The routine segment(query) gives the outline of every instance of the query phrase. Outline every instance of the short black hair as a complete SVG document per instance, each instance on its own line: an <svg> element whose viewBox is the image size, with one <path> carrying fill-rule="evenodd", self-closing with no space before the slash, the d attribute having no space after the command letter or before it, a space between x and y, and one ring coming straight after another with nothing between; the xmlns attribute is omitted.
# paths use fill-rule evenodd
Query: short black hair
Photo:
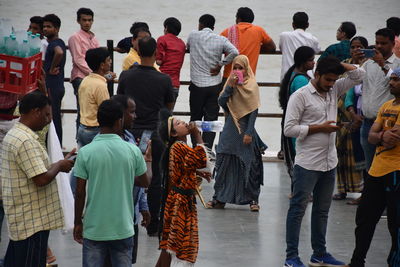
<svg viewBox="0 0 400 267"><path fill-rule="evenodd" d="M364 48L368 48L368 41L365 37L361 36L357 36L353 38L352 38L350 42L350 46L354 41L359 41Z"/></svg>
<svg viewBox="0 0 400 267"><path fill-rule="evenodd" d="M140 32L147 32L151 37L151 34L148 28L136 28L133 33L133 34L132 38L134 39L138 39L137 38Z"/></svg>
<svg viewBox="0 0 400 267"><path fill-rule="evenodd" d="M356 27L354 23L346 21L341 23L340 30L345 33L347 38L350 39L356 34Z"/></svg>
<svg viewBox="0 0 400 267"><path fill-rule="evenodd" d="M139 55L142 57L149 57L153 56L156 50L157 44L156 40L154 38L150 37L146 37L139 40L138 45Z"/></svg>
<svg viewBox="0 0 400 267"><path fill-rule="evenodd" d="M386 24L387 28L392 29L395 33L396 36L400 35L400 18L398 17L390 17L390 18L386 20Z"/></svg>
<svg viewBox="0 0 400 267"><path fill-rule="evenodd" d="M30 23L34 23L39 25L42 31L43 29L43 17L39 16L34 16L30 18Z"/></svg>
<svg viewBox="0 0 400 267"><path fill-rule="evenodd" d="M204 27L213 29L215 24L215 20L214 16L213 16L209 14L206 14L202 15L199 19L199 23L204 26Z"/></svg>
<svg viewBox="0 0 400 267"><path fill-rule="evenodd" d="M338 58L334 56L330 55L318 61L317 66L315 72L318 72L319 75L330 74L330 73L334 74L339 75L343 74L345 71L345 69Z"/></svg>
<svg viewBox="0 0 400 267"><path fill-rule="evenodd" d="M93 19L94 17L94 13L91 9L87 8L82 8L84 7L80 8L79 8L77 12L77 21L81 20L80 19L80 16L83 15L88 15L92 16Z"/></svg>
<svg viewBox="0 0 400 267"><path fill-rule="evenodd" d="M51 104L50 99L44 94L40 91L36 90L27 94L20 100L19 109L20 113L22 114L26 114L30 112L32 110L37 108L41 109L46 106Z"/></svg>
<svg viewBox="0 0 400 267"><path fill-rule="evenodd" d="M388 28L381 28L383 29L379 29L375 34L377 36L383 36L389 38L390 41L394 42L395 40L395 34L393 30Z"/></svg>
<svg viewBox="0 0 400 267"><path fill-rule="evenodd" d="M178 36L181 31L181 23L177 18L173 17L170 17L166 19L163 24L164 26L164 28L166 28L168 32L177 36Z"/></svg>
<svg viewBox="0 0 400 267"><path fill-rule="evenodd" d="M96 48L87 50L85 57L85 61L86 61L89 67L92 71L97 71L100 67L101 63L104 63L105 61L110 55L107 49L105 48L99 47L101 48Z"/></svg>
<svg viewBox="0 0 400 267"><path fill-rule="evenodd" d="M116 121L123 118L124 110L122 105L116 101L114 100L109 99L102 102L98 108L97 119L100 127L113 127Z"/></svg>
<svg viewBox="0 0 400 267"><path fill-rule="evenodd" d="M309 21L308 15L304 12L296 12L293 16L293 23L296 28L305 29L306 29L309 25L308 19Z"/></svg>
<svg viewBox="0 0 400 267"><path fill-rule="evenodd" d="M60 28L61 26L61 21L59 17L57 15L53 14L48 14L43 17L43 22L48 22L52 23L52 25L56 28Z"/></svg>
<svg viewBox="0 0 400 267"><path fill-rule="evenodd" d="M128 102L129 100L133 100L132 98L126 95L123 95L119 94L117 95L113 95L111 98L111 100L115 101L122 105L125 111L128 107Z"/></svg>
<svg viewBox="0 0 400 267"><path fill-rule="evenodd" d="M131 27L130 29L130 33L133 35L135 30L139 28L144 28L148 30L149 30L149 27L147 23L145 22L134 22Z"/></svg>
<svg viewBox="0 0 400 267"><path fill-rule="evenodd" d="M237 10L236 17L237 19L238 17L241 21L242 22L252 23L254 21L254 17L255 17L253 12L250 8L246 7L241 7Z"/></svg>

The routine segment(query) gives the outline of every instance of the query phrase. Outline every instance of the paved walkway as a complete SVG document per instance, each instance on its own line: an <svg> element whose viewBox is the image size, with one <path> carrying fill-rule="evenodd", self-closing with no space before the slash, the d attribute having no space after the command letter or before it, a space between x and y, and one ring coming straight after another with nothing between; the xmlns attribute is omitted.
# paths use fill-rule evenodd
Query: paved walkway
<svg viewBox="0 0 400 267"><path fill-rule="evenodd" d="M219 267L223 266L236 267L282 267L285 256L285 223L288 204L288 195L290 191L289 178L282 163L264 163L265 181L260 198L261 209L259 213L251 213L248 206L241 206L227 205L225 210L206 210L198 203L199 224L200 232L200 250L196 266L203 267ZM329 252L339 259L347 262L350 258L354 245L354 220L356 207L347 205L342 201L334 201L331 208L328 228L327 241ZM63 235L58 231L53 231L50 236L50 245L57 257L58 267L76 267L81 266L81 246L74 241L71 233ZM377 227L367 260L367 267L379 267L386 266L386 258L389 250L390 238L387 229L387 221L382 219ZM138 263L134 266L143 267L153 267L159 255L157 237L147 237L145 230L140 228ZM304 262L308 261L312 252L310 242L310 220L311 208L308 208L304 218L300 239L300 255ZM2 231L3 240L0 245L0 255L4 255L8 241L5 224ZM203 185L203 194L206 200L210 199L212 192L212 184Z"/></svg>

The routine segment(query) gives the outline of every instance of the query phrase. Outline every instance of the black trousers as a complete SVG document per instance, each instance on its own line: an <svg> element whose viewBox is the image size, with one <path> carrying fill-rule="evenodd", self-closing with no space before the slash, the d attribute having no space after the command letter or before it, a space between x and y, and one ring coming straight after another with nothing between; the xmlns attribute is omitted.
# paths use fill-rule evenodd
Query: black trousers
<svg viewBox="0 0 400 267"><path fill-rule="evenodd" d="M387 261L390 267L400 266L400 247L399 249L400 238L399 234L400 228L400 171L396 171L381 177L373 177L368 174L365 178L364 189L362 195L361 200L356 213L356 221L355 238L356 244L350 264L351 267L365 267L365 259L373 237L376 225L379 221L384 209L387 208L388 229L391 235L392 246Z"/></svg>
<svg viewBox="0 0 400 267"><path fill-rule="evenodd" d="M5 267L46 267L47 250L49 233L51 231L47 230L38 232L24 240L16 241L10 240L8 246L5 257L4 264Z"/></svg>
<svg viewBox="0 0 400 267"><path fill-rule="evenodd" d="M165 149L165 146L161 140L158 134L157 130L155 130L152 135L151 139L152 151L152 180L147 192L147 196L149 211L151 215L151 219L150 223L147 228L147 234L153 234L157 233L159 229L160 215L161 198L162 194L162 189L161 185L162 177L160 166L160 161ZM144 129L133 129L131 131L135 138L141 138Z"/></svg>
<svg viewBox="0 0 400 267"><path fill-rule="evenodd" d="M46 83L47 85L49 97L51 101L52 117L55 128L59 141L62 147L63 132L62 127L62 121L61 110L62 100L64 96L65 92L65 90L64 86L62 86L56 87L56 83L52 88L53 83Z"/></svg>
<svg viewBox="0 0 400 267"><path fill-rule="evenodd" d="M190 97L189 101L191 117L190 116L190 121L202 120L207 121L213 121L218 119L218 114L219 110L218 99L220 93L222 89L222 83L214 86L206 87L198 87L192 83L189 85ZM201 135L205 144L208 148L212 149L216 133L212 132L205 132ZM192 142L193 146L197 145L193 137Z"/></svg>

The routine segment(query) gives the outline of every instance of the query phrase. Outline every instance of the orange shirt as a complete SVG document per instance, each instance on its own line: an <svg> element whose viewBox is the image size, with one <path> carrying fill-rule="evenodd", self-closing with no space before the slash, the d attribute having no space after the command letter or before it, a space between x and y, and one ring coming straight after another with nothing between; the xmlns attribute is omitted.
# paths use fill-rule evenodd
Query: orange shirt
<svg viewBox="0 0 400 267"><path fill-rule="evenodd" d="M249 59L250 65L255 75L258 60L260 52L261 45L267 43L271 41L271 37L266 33L264 29L259 26L254 25L250 23L240 22L242 23L237 24L239 39L239 54L246 55ZM226 78L229 76L232 67L231 64L225 65L223 77ZM229 28L227 28L220 34L228 38L228 34Z"/></svg>

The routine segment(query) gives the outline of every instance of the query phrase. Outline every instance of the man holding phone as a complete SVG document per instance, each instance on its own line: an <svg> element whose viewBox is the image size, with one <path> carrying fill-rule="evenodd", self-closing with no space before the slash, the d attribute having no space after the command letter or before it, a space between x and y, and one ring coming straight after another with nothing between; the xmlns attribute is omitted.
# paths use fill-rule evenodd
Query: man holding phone
<svg viewBox="0 0 400 267"><path fill-rule="evenodd" d="M373 56L372 58L367 59L362 68L367 72L363 81L362 110L364 118L361 128L361 143L366 159L367 171L371 165L375 150L375 145L368 142L368 136L370 129L376 118L379 109L381 105L394 97L390 94L389 83L390 75L393 69L400 67L400 59L395 56L392 51L395 43L395 33L390 29L384 28L378 30L375 34L376 36L375 47L373 55L367 50L364 57Z"/></svg>
<svg viewBox="0 0 400 267"><path fill-rule="evenodd" d="M335 132L340 128L336 124L338 98L348 90L361 82L366 71L349 64L342 63L335 57L329 56L319 61L315 72L315 78L307 85L293 93L289 99L285 121L284 134L289 137L296 137L296 151L295 164L293 172L293 192L287 216L286 227L286 241L287 245L285 267L305 267L299 257L298 247L301 222L309 201L309 196L313 192L313 203L311 221L311 235L313 251L310 261L310 266L345 266L343 262L337 260L327 252L325 236L326 236L328 218L335 182L335 172L338 161L335 143L336 136ZM339 78L346 70L347 78Z"/></svg>

